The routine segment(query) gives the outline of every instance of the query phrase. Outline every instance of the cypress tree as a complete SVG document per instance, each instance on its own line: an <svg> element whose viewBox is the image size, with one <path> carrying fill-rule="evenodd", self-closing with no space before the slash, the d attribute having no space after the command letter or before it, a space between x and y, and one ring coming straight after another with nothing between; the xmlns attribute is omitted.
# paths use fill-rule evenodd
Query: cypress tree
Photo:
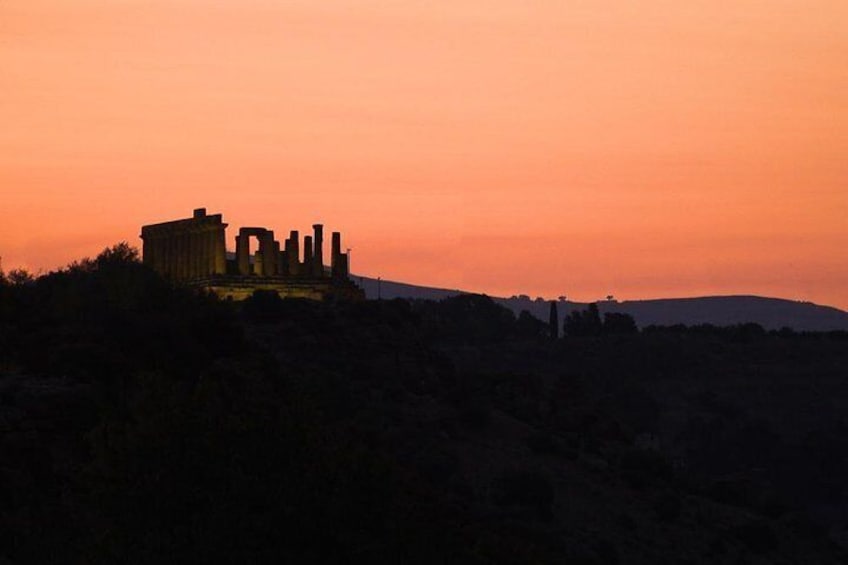
<svg viewBox="0 0 848 565"><path fill-rule="evenodd" d="M550 301L550 314L549 319L550 333L551 339L556 340L559 336L558 311L556 301Z"/></svg>

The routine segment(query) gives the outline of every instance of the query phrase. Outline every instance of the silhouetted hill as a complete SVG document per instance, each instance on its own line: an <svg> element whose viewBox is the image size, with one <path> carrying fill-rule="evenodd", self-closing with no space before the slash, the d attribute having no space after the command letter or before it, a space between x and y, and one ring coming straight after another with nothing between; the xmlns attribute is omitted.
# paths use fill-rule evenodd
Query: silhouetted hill
<svg viewBox="0 0 848 565"><path fill-rule="evenodd" d="M768 329L792 328L798 331L815 331L848 330L848 313L833 307L776 298L753 296L711 296L705 297L624 301L602 301L598 303L601 312L620 312L632 315L639 326L684 324L689 325L709 324L723 326L754 322ZM380 281L381 295L384 299L403 298L437 300L467 292L465 291L427 287L391 281ZM495 301L511 309L516 315L525 309L541 320L548 320L549 302L526 297L492 297ZM364 288L369 299L378 298L377 279L356 276L355 280ZM572 311L584 309L588 303L567 301L559 305L560 317Z"/></svg>
<svg viewBox="0 0 848 565"><path fill-rule="evenodd" d="M469 293L465 291L456 289L446 289L429 287L393 281L380 280L378 284L378 279L356 275L352 275L352 279L364 289L368 299L375 299L379 297L386 299L402 298L409 299L439 300L452 296Z"/></svg>
<svg viewBox="0 0 848 565"><path fill-rule="evenodd" d="M701 328L667 327L641 331L609 315L596 333L570 331L565 339L552 339L548 325L527 314L518 316L486 296L468 294L440 300L311 301L258 292L243 302L222 301L209 294L170 285L139 262L135 251L123 245L44 277L0 276L0 562L4 564L303 563L321 562L518 564L523 563L740 565L846 563L848 542L848 433L844 415L848 400L848 333L765 332L759 327ZM584 328L600 317L591 309Z"/></svg>

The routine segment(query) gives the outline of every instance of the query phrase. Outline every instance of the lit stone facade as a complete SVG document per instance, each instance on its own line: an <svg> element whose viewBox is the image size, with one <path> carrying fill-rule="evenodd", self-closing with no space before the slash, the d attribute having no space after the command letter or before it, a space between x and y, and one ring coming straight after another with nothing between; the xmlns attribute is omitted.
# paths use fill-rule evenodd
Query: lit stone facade
<svg viewBox="0 0 848 565"><path fill-rule="evenodd" d="M190 218L142 226L143 262L173 282L208 288L224 298L241 299L248 297L256 290L272 290L283 296L323 299L331 297L362 299L365 294L349 279L349 255L341 252L341 236L338 231L331 234L330 265L325 268L323 246L323 225L313 224L313 235L304 237L302 260L299 232L294 229L282 245L275 238L273 231L260 227L242 227L235 238L235 257L228 260L225 242L226 227L221 214L207 215L205 208L198 208ZM257 253L250 255L250 238L255 238L258 243Z"/></svg>

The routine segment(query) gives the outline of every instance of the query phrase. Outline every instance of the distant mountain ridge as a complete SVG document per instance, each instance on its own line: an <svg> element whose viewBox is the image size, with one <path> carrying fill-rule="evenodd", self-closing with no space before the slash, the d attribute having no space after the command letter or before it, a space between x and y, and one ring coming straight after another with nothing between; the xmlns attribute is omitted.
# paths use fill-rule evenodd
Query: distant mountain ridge
<svg viewBox="0 0 848 565"><path fill-rule="evenodd" d="M707 324L722 326L752 322L757 323L767 329L793 328L798 331L815 331L848 330L848 312L832 307L784 299L754 296L739 295L622 301L599 301L598 305L601 312L622 312L632 315L639 326L684 324L688 325ZM457 289L434 288L393 281L388 281L353 275L353 279L365 290L367 298L374 299L379 296L385 299L401 298L438 300L468 292ZM549 302L523 296L510 298L492 297L497 302L511 309L517 315L524 309L546 322L549 314ZM560 319L570 311L586 308L588 303L561 301L559 305Z"/></svg>

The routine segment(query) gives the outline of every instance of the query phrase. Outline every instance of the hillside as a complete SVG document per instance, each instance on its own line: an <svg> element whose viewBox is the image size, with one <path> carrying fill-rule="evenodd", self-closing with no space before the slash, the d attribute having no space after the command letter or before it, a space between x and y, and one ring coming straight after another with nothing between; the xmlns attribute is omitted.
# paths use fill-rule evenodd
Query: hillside
<svg viewBox="0 0 848 565"><path fill-rule="evenodd" d="M848 511L845 410L848 405L848 349L843 335L669 329L550 339L545 324L521 317L485 297L469 294L437 302L390 300L338 304L286 299L262 292L239 304L170 286L138 262L131 251L116 247L97 258L30 281L0 281L0 563L231 563L332 562L406 563L749 564L836 564L846 562Z"/></svg>
<svg viewBox="0 0 848 565"><path fill-rule="evenodd" d="M812 303L754 296L712 296L691 298L640 300L616 302L599 302L600 312L622 312L632 315L639 326L684 324L689 325L708 324L723 326L754 322L768 329L792 328L798 331L815 331L848 330L848 312L831 307L818 305ZM462 293L465 291L425 287L390 281L380 281L380 293L383 299L402 298L437 300ZM510 298L492 297L499 303L509 308L517 315L523 310L527 310L541 320L547 320L550 305L544 301L516 297ZM377 279L356 276L355 280L365 289L368 299L378 298ZM587 303L566 301L559 306L560 314L585 308Z"/></svg>

